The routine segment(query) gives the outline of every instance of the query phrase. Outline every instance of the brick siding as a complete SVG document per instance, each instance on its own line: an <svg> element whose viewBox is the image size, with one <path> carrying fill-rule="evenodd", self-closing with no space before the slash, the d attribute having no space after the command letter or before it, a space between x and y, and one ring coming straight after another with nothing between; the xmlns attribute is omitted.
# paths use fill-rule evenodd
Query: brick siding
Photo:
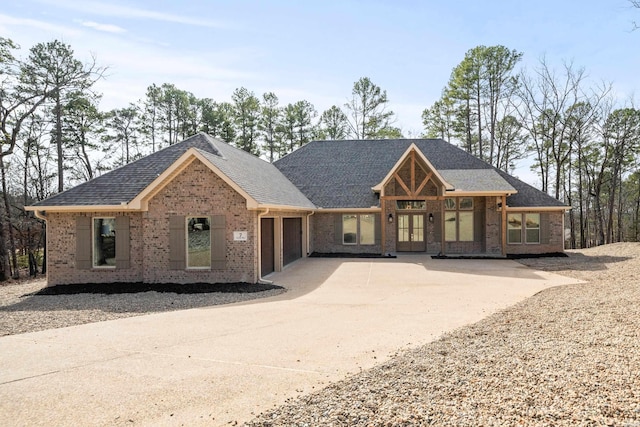
<svg viewBox="0 0 640 427"><path fill-rule="evenodd" d="M149 210L145 212L126 212L49 213L47 217L47 239L48 285L83 283L98 283L140 281L151 283L236 282L257 282L257 243L256 234L257 212L247 210L245 199L199 161L195 160L149 201ZM174 215L189 216L201 216L224 215L226 220L226 268L222 270L169 270L169 218ZM76 220L77 216L104 217L121 215L130 216L130 269L99 269L80 270L75 268L76 248ZM233 231L247 231L248 239L244 242L233 241Z"/></svg>

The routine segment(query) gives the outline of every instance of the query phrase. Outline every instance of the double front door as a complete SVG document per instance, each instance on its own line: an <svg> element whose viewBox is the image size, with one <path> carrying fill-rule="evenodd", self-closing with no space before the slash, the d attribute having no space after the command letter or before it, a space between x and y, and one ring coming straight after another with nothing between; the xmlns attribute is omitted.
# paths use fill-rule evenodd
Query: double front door
<svg viewBox="0 0 640 427"><path fill-rule="evenodd" d="M423 252L426 250L425 239L424 221L425 217L424 213L399 213L397 216L397 251L418 252Z"/></svg>

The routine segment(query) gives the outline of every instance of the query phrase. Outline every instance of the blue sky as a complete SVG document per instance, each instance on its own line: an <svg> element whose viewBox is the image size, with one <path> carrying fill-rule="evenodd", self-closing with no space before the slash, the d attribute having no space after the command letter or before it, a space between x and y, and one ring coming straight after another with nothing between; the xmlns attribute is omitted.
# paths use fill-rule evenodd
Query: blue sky
<svg viewBox="0 0 640 427"><path fill-rule="evenodd" d="M640 31L632 31L633 21L640 22L640 10L632 8L627 0L551 0L525 1L418 0L232 1L144 1L4 0L0 13L0 34L19 43L25 51L36 43L59 39L72 46L78 58L86 60L94 52L99 64L109 66L108 77L98 84L98 90L103 93L102 109L122 107L143 97L146 87L152 84L171 83L200 97L209 97L219 101L229 100L234 89L243 86L260 95L268 91L276 92L282 104L304 99L314 104L319 113L334 104L343 105L349 96L354 82L364 75L387 91L391 109L398 114L397 124L407 136L418 136L422 130L420 113L438 98L453 69L473 46L499 44L525 53L521 66L532 68L543 54L553 66L561 68L563 61L573 61L575 66L584 67L594 84L603 81L612 83L620 103L629 102L638 87L640 66Z"/></svg>

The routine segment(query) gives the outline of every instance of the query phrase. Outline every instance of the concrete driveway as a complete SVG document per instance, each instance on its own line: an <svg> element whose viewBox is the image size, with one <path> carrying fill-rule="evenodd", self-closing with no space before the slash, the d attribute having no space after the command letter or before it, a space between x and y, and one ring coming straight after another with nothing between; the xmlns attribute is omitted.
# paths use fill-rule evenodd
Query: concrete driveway
<svg viewBox="0 0 640 427"><path fill-rule="evenodd" d="M509 260L433 260L426 256L405 255L396 259L303 259L270 278L291 291L276 297L241 304L155 314L0 338L0 424L5 425L233 425L303 393L309 393L346 376L385 361L398 350L427 343L446 332L478 320L549 287L577 282L555 274L535 271Z"/></svg>

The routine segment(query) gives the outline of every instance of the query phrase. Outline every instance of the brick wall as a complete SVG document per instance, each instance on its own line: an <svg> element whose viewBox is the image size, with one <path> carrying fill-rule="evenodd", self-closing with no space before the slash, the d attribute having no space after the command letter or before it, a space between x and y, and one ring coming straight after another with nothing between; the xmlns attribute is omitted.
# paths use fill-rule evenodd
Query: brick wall
<svg viewBox="0 0 640 427"><path fill-rule="evenodd" d="M564 252L564 224L563 220L564 214L561 210L557 212L541 212L541 244L507 244L507 254L534 254ZM548 237L548 243L544 237L545 233ZM534 213L537 211L533 210L529 213Z"/></svg>
<svg viewBox="0 0 640 427"><path fill-rule="evenodd" d="M486 254L498 255L502 255L502 237L501 226L502 220L501 218L502 212L497 210L498 208L498 202L496 197L487 197L485 202L486 206L485 211L485 229L486 235L485 248Z"/></svg>
<svg viewBox="0 0 640 427"><path fill-rule="evenodd" d="M256 241L257 212L247 210L245 199L197 159L150 200L148 212L52 213L47 214L47 239L48 285L82 283L134 282L141 281L152 283L170 282L175 283L206 282L257 282L257 246ZM176 215L185 216L201 216L224 215L226 220L226 268L222 270L169 270L169 218ZM130 269L98 269L80 270L75 267L76 249L76 220L78 216L105 217L124 215L130 217ZM246 242L233 241L233 231L248 231L248 238Z"/></svg>
<svg viewBox="0 0 640 427"><path fill-rule="evenodd" d="M150 200L148 211L143 214L143 232L145 259L143 274L144 282L155 283L169 282L174 283L207 282L255 282L257 278L257 241L256 237L257 213L246 209L246 200L199 161L197 159ZM224 215L226 220L226 268L222 270L169 270L169 218L176 215L200 216ZM233 240L233 231L248 231L248 241L238 242Z"/></svg>
<svg viewBox="0 0 640 427"><path fill-rule="evenodd" d="M346 253L359 254L363 253L372 254L381 254L381 244L367 245L343 245L341 241L337 241L335 226L336 218L342 218L342 213L317 213L310 217L313 231L311 238L312 242L313 251L320 253ZM371 212L361 212L369 214ZM376 217L379 213L375 213ZM377 216L376 220L380 219Z"/></svg>
<svg viewBox="0 0 640 427"><path fill-rule="evenodd" d="M47 272L48 286L65 284L124 282L135 282L142 281L143 252L141 235L142 231L142 213L104 212L89 212L87 213L47 213ZM77 270L75 264L76 256L76 219L81 216L92 217L112 217L128 215L130 223L130 269L110 269L100 268L89 270Z"/></svg>

